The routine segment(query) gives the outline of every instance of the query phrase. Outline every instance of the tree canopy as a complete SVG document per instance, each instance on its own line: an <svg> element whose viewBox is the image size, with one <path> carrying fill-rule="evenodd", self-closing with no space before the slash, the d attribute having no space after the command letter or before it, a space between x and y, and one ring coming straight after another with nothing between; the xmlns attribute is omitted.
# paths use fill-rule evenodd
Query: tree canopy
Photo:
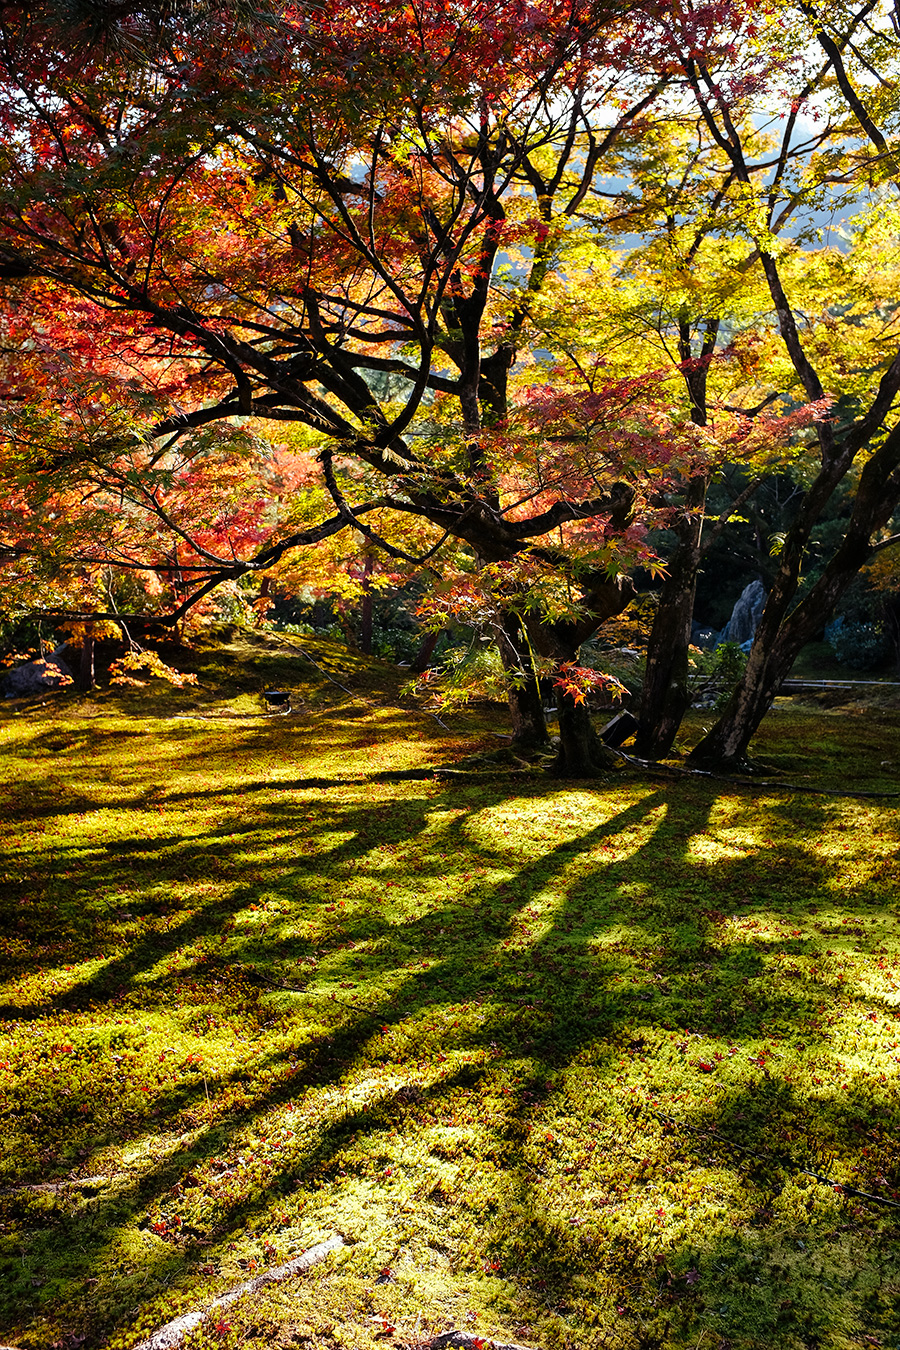
<svg viewBox="0 0 900 1350"><path fill-rule="evenodd" d="M490 608L509 675L516 734L538 740L546 734L535 681L543 662L571 664L581 642L630 603L636 574L662 574L643 701L641 746L652 755L669 749L686 703L686 661L698 568L768 472L789 472L801 488L746 678L698 758L737 763L794 657L883 538L900 495L900 432L890 429L900 372L891 287L896 273L894 13L878 2L820 12L806 4L584 4L421 0L421 4L255 5L39 5L5 8L0 18L3 137L0 165L0 234L6 407L1 538L9 610L86 615L148 611L172 621L225 585L295 567L298 552L347 538L389 559L398 575L429 573L458 603ZM797 593L813 529L836 490L853 484L847 529L801 602ZM574 702L560 723L568 771L591 769L590 733ZM743 487L709 520L707 493L729 463L747 470ZM822 237L829 214L850 221L840 236Z"/></svg>

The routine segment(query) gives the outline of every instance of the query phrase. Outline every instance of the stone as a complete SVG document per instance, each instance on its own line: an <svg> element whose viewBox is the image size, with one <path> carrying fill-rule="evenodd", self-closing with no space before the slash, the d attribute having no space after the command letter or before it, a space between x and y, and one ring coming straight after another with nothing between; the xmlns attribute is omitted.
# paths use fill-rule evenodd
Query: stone
<svg viewBox="0 0 900 1350"><path fill-rule="evenodd" d="M732 642L741 645L753 639L767 598L767 593L760 580L756 580L745 587L735 604L728 624L722 633L720 640Z"/></svg>
<svg viewBox="0 0 900 1350"><path fill-rule="evenodd" d="M63 650L60 646L49 657L35 660L13 668L7 673L0 684L5 698L27 697L37 695L72 683L72 676L58 654Z"/></svg>

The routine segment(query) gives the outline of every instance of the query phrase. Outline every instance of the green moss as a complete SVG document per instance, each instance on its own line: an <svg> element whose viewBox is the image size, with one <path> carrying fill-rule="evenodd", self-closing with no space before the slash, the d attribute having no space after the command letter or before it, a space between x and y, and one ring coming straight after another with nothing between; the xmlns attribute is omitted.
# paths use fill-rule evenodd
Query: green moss
<svg viewBox="0 0 900 1350"><path fill-rule="evenodd" d="M10 1344L44 1350L77 1337L127 1348L160 1323L336 1232L347 1245L314 1272L234 1305L191 1343L376 1347L386 1321L408 1340L453 1325L546 1347L841 1347L896 1343L900 1333L896 1214L801 1173L804 1165L836 1182L900 1201L896 1077L900 1040L897 819L893 802L820 797L772 787L754 793L699 778L665 785L619 774L611 784L563 784L538 775L459 782L398 776L468 755L489 729L469 713L442 736L435 721L396 705L393 671L320 643L311 654L346 690L307 667L292 681L271 667L272 646L235 643L191 658L208 664L198 690L58 697L28 711L3 710L0 739L8 771L0 813L0 1333ZM900 718L888 708L857 719L780 704L755 751L792 783L893 787ZM306 700L292 717L265 717L257 691L277 681Z"/></svg>

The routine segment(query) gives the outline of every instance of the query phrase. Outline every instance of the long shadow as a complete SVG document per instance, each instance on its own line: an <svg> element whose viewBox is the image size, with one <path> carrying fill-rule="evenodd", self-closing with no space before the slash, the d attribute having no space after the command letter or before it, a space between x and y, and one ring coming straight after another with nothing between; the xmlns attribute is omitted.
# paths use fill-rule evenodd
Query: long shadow
<svg viewBox="0 0 900 1350"><path fill-rule="evenodd" d="M213 827L201 828L187 836L165 832L90 842L81 840L68 845L52 844L49 863L33 853L27 860L20 852L0 852L0 869L8 868L7 903L53 878L57 881L61 900L71 888L71 868L77 868L78 883L90 884L91 889L136 881L144 871L150 879L158 879L160 863L165 863L172 880L190 878L198 865L215 864L220 879L227 882L229 873L238 879L247 868L247 843L260 839L260 862L269 858L272 843L265 838L276 824L295 828L309 817L310 803L290 800L269 805L265 818L248 823L235 818L234 804ZM317 834L330 829L349 836L345 842L326 850L319 847L309 861L292 858L292 869L281 884L283 888L364 856L371 846L406 844L423 826L432 802L422 799L405 802L400 813L362 807L352 811L316 802ZM176 947L184 933L180 930L167 940L154 933L131 949L122 960L140 960L147 946L163 951ZM26 937L31 923L38 938L42 916L27 912L16 919ZM217 900L215 905L241 909L247 895L236 888L231 898ZM198 932L208 931L202 916L188 920L187 934L193 934L190 924L199 925ZM119 970L113 966L103 978L113 980ZM211 923L221 922L220 913Z"/></svg>
<svg viewBox="0 0 900 1350"><path fill-rule="evenodd" d="M241 991L258 1004L268 989L245 978L312 951L338 975L383 972L397 943L433 959L426 972L404 969L388 1002L377 999L362 1011L342 1002L326 1032L312 1036L298 1023L294 1043L214 1078L213 1098L246 1084L242 1101L193 1135L187 1152L145 1169L138 1182L95 1204L89 1216L47 1218L46 1242L58 1241L58 1223L67 1223L85 1254L72 1257L72 1271L86 1269L110 1249L105 1232L160 1208L191 1168L223 1153L254 1122L311 1088L337 1084L382 1028L407 1026L483 992L483 1020L440 1043L486 1054L485 1063L434 1075L413 1104L398 1090L378 1093L363 1111L347 1104L321 1126L312 1144L297 1150L232 1202L217 1201L214 1219L186 1239L169 1235L147 1266L160 1277L187 1276L201 1241L218 1242L265 1214L274 1199L300 1181L325 1178L348 1141L398 1125L423 1099L437 1109L463 1084L482 1079L511 1056L526 1063L518 1082L509 1083L494 1126L507 1177L486 1230L486 1247L517 1266L524 1301L562 1318L582 1316L575 1290L602 1251L634 1335L659 1338L689 1313L699 1331L706 1327L697 1302L715 1296L716 1264L725 1252L735 1269L742 1247L720 1235L697 1252L674 1241L621 1241L614 1228L573 1222L529 1179L534 1168L523 1147L524 1125L537 1118L559 1072L588 1071L602 1084L587 1103L600 1125L620 1122L620 1105L613 1108L615 1064L627 1037L634 1046L667 1021L680 1029L765 1034L773 1024L810 1020L810 998L789 985L763 1007L735 989L753 981L761 966L757 949L719 946L720 912L696 899L705 866L688 857L688 843L708 822L716 791L694 788L688 793L651 791L610 818L513 869L503 849L480 849L481 863L506 867L505 879L413 918L371 910L372 893L355 898L345 914L316 936L229 937L225 955L137 987L135 978L192 942L211 938L263 893L318 895L322 912L333 899L327 876L387 845L401 847L421 837L436 798L408 799L376 820L369 806L316 804L318 828L345 836L342 842L284 869L277 878L237 883L229 894L162 934L145 934L98 976L34 1010L35 1016L114 1006L139 1008L148 997L163 1005L188 978L216 1004L210 978L223 966L241 967ZM269 854L266 842L248 856L247 843L265 827L228 820L218 830L179 841L161 837L119 850L133 868L146 852L151 875L169 849L179 867L194 858L198 839L210 840L238 879ZM763 1095L718 1102L719 1129L739 1129L753 1144L772 1126L797 1132L798 1101ZM202 1113L208 1085L191 1078L157 1093L149 1109L122 1121L120 1138L158 1130ZM445 876L450 858L471 853L472 817L504 801L500 786L431 836L422 879ZM775 894L759 895L758 858L716 863L715 891L720 898L770 905ZM533 898L552 889L557 899L552 919L538 940L524 941L519 924ZM116 846L82 858L83 882L123 881L126 873L107 870ZM405 858L381 865L369 889L410 881ZM597 859L604 844L644 831L625 861ZM795 845L796 860L820 888L828 873L802 845ZM660 1171L686 1153L660 1126ZM844 1103L836 1112L834 1130L844 1139L860 1116ZM277 803L266 809L272 825L295 819L300 808ZM613 928L627 929L626 939L598 950L596 944ZM735 1324L736 1310L707 1323L723 1335ZM436 944L436 926L452 927L453 943ZM800 948L792 937L777 943L786 956ZM712 1118L694 1105L690 1120L699 1125ZM535 786L523 790L533 798L560 792ZM347 946L364 942L372 949L358 959ZM834 1102L822 1101L820 1108L835 1117ZM78 1120L60 1111L59 1126ZM9 1008L23 1021L32 1011Z"/></svg>

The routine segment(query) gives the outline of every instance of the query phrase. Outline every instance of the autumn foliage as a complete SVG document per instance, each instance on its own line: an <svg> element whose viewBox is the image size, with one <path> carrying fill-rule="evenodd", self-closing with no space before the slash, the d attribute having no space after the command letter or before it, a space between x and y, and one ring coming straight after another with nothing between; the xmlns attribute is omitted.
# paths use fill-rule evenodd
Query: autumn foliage
<svg viewBox="0 0 900 1350"><path fill-rule="evenodd" d="M439 576L493 595L514 688L528 687L536 658L572 663L582 640L629 605L634 571L664 579L644 704L657 750L670 743L680 715L693 588L704 550L740 503L703 531L707 486L726 462L768 473L818 447L826 463L809 504L814 516L891 410L900 364L859 333L843 370L864 366L855 419L835 412L841 389L822 363L836 262L796 247L794 217L836 191L858 194L873 164L849 143L848 116L877 149L888 108L867 109L843 60L864 61L857 42L781 0L763 9L731 0L699 5L421 1L417 3L174 7L160 15L129 6L105 13L93 39L78 16L60 30L58 7L5 8L2 18L0 204L5 442L0 532L11 612L201 614L223 586L250 611L266 608L258 578L297 583L380 554L398 576ZM779 632L799 582L798 550L786 549L782 604L771 630ZM774 97L783 132L760 131L760 110ZM755 694L751 722L771 694L774 666ZM796 320L789 293L808 310L811 343ZM881 28L871 26L870 57L885 60ZM660 529L678 540L660 560ZM889 468L879 491L887 502L894 490ZM813 127L804 143L795 133L807 114Z"/></svg>

